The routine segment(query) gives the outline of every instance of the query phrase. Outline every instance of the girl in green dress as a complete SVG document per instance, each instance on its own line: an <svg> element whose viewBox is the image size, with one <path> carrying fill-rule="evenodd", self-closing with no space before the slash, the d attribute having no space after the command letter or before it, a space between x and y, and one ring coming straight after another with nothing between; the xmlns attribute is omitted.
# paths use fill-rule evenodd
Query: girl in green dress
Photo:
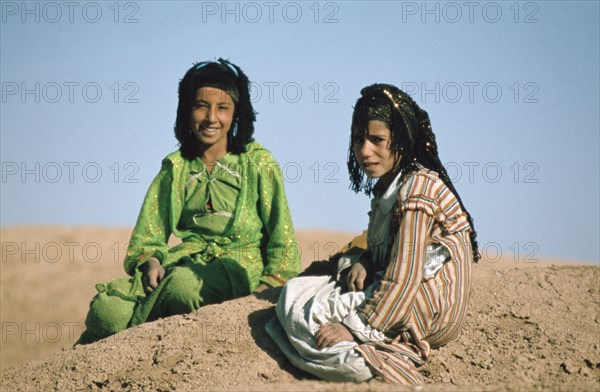
<svg viewBox="0 0 600 392"><path fill-rule="evenodd" d="M86 329L77 343L90 343L136 325L163 317L191 312L204 305L217 303L283 284L300 272L300 256L286 199L281 171L273 156L253 139L255 115L250 99L248 79L239 67L223 59L199 63L189 69L180 83L175 133L181 148L164 158L161 169L148 190L130 241L124 265L130 277L96 285L98 293L93 299L85 322ZM180 244L169 248L168 241L171 234L182 240Z"/></svg>

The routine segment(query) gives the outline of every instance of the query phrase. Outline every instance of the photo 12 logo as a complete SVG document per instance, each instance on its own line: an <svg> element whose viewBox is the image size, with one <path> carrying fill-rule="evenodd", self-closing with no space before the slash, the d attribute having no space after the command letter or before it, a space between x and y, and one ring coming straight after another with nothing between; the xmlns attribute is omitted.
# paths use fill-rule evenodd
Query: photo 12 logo
<svg viewBox="0 0 600 392"><path fill-rule="evenodd" d="M84 327L83 323L74 321L48 322L2 321L1 326L2 343L5 344L9 342L30 343L38 343L42 342L51 343L56 343L62 341L66 341L72 344L81 333Z"/></svg>
<svg viewBox="0 0 600 392"><path fill-rule="evenodd" d="M23 1L19 2L9 1L2 1L1 4L2 23L97 23L103 21L114 23L138 23L139 4L136 2L122 2L112 1L89 2L67 1L62 2L44 1Z"/></svg>
<svg viewBox="0 0 600 392"><path fill-rule="evenodd" d="M202 4L202 17L201 19L203 23L217 21L221 23L251 23L253 24L261 22L276 23L297 23L302 21L306 21L314 23L339 23L338 14L340 9L338 2L283 2L275 1L257 2L223 1L219 2L209 1L204 1Z"/></svg>
<svg viewBox="0 0 600 392"><path fill-rule="evenodd" d="M314 103L340 103L337 95L339 91L339 85L335 82L317 82L301 84L294 81L283 82L273 81L267 81L258 83L250 82L250 97L252 104L261 101L265 101L272 103L282 100L287 103L299 103L303 98Z"/></svg>
<svg viewBox="0 0 600 392"><path fill-rule="evenodd" d="M47 263L51 264L64 263L97 263L101 262L118 264L123 262L128 248L129 243L114 242L109 244L102 244L93 241L91 242L65 241L59 242L54 241L44 242L27 242L3 241L1 244L1 256L2 264L11 263Z"/></svg>
<svg viewBox="0 0 600 392"><path fill-rule="evenodd" d="M476 162L447 162L443 164L446 169L449 177L453 183L457 183L461 181L466 181L470 183L481 181L488 183L498 183L504 176L507 181L515 183L532 184L538 184L540 181L539 175L540 171L540 167L538 163L533 161L525 162L513 162L509 164L491 161L485 162Z"/></svg>
<svg viewBox="0 0 600 392"><path fill-rule="evenodd" d="M472 103L476 102L497 103L503 99L510 100L515 103L522 103L531 104L540 102L538 95L540 88L538 83L531 81L526 81L522 82L518 81L503 83L492 81L468 81L458 82L454 81L444 82L420 82L409 81L403 82L400 88L420 103L424 103L433 102L438 103L442 102L447 103Z"/></svg>
<svg viewBox="0 0 600 392"><path fill-rule="evenodd" d="M490 2L468 1L460 2L450 1L446 2L434 1L423 1L419 2L409 1L403 1L401 7L402 18L402 23L447 23L454 24L462 22L471 23L489 23L494 24L505 20L514 23L539 23L538 14L540 8L538 2Z"/></svg>
<svg viewBox="0 0 600 392"><path fill-rule="evenodd" d="M139 171L139 165L135 162L128 162L124 163L114 162L108 167L102 165L97 162L43 162L18 162L4 161L1 165L1 173L2 183L12 183L16 182L27 183L55 183L64 182L73 183L78 182L93 183L97 183L102 180L103 176L110 181L111 180L115 183L123 183L127 184L140 182L136 176Z"/></svg>
<svg viewBox="0 0 600 392"><path fill-rule="evenodd" d="M25 103L75 103L79 102L94 103L100 102L103 98L114 103L139 103L137 96L139 89L139 85L134 82L115 82L104 84L93 81L81 82L69 81L57 82L53 81L47 82L38 82L40 81L29 82L3 81L1 88L2 103L16 102Z"/></svg>
<svg viewBox="0 0 600 392"><path fill-rule="evenodd" d="M538 243L533 241L516 241L504 248L497 242L489 242L484 244L480 244L479 252L481 256L481 261L489 263L496 263L505 258L506 261L511 261L514 263L539 263L539 259L537 258L540 248Z"/></svg>

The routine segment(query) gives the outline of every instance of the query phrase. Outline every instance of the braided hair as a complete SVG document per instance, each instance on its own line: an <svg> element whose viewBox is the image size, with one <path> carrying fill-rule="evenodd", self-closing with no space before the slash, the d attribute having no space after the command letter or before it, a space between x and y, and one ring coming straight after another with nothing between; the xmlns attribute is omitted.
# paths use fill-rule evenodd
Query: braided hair
<svg viewBox="0 0 600 392"><path fill-rule="evenodd" d="M242 70L236 65L226 60L220 58L214 62L207 61L195 64L188 70L179 84L179 99L174 130L183 156L189 159L195 158L197 154L195 147L196 143L190 128L190 117L197 90L203 87L213 87L221 89L231 96L235 106L232 126L227 135L227 150L234 154L239 154L245 151L247 144L253 141L254 125L256 114L252 106L249 90L250 82Z"/></svg>
<svg viewBox="0 0 600 392"><path fill-rule="evenodd" d="M400 183L410 174L418 170L420 165L439 174L440 178L457 199L462 210L467 213L467 219L472 229L470 236L473 253L473 259L476 263L480 258L476 239L477 234L474 228L472 217L467 211L446 170L439 158L437 145L427 112L419 107L413 98L396 87L388 84L375 84L361 89L361 96L355 105L352 119L351 134L347 161L351 184L351 189L357 193L361 191L370 196L375 184L375 179L367 177L359 165L354 153L353 145L357 138L363 141L367 134L369 120L378 120L386 123L391 132L391 136L388 146L390 153L397 158L402 157L394 169L402 172Z"/></svg>

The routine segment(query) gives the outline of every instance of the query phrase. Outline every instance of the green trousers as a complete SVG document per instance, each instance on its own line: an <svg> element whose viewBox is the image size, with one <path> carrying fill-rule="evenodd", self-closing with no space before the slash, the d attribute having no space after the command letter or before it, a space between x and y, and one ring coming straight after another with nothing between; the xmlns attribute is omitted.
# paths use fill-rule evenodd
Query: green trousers
<svg viewBox="0 0 600 392"><path fill-rule="evenodd" d="M206 263L187 257L168 269L163 279L155 290L146 297L141 281L142 273L138 270L133 278L118 278L111 282L97 285L98 293L92 300L85 322L86 329L75 344L88 344L117 333L127 328L160 318L180 314L190 313L204 305L219 303L249 293L249 285L244 288L239 288L239 276L234 280L238 287L233 287L231 278L232 262L239 270L239 265L233 261L214 261Z"/></svg>

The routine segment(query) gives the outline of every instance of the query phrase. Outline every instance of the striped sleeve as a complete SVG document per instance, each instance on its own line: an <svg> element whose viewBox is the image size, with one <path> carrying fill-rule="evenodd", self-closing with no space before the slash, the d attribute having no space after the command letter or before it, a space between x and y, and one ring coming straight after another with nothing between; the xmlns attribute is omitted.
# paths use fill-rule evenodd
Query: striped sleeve
<svg viewBox="0 0 600 392"><path fill-rule="evenodd" d="M434 218L420 210L407 210L402 217L399 228L390 257L390 262L381 281L380 285L374 296L368 299L362 309L362 313L372 327L383 331L387 331L396 325L406 321L413 305L414 298L423 277L423 273L427 238L432 229Z"/></svg>

